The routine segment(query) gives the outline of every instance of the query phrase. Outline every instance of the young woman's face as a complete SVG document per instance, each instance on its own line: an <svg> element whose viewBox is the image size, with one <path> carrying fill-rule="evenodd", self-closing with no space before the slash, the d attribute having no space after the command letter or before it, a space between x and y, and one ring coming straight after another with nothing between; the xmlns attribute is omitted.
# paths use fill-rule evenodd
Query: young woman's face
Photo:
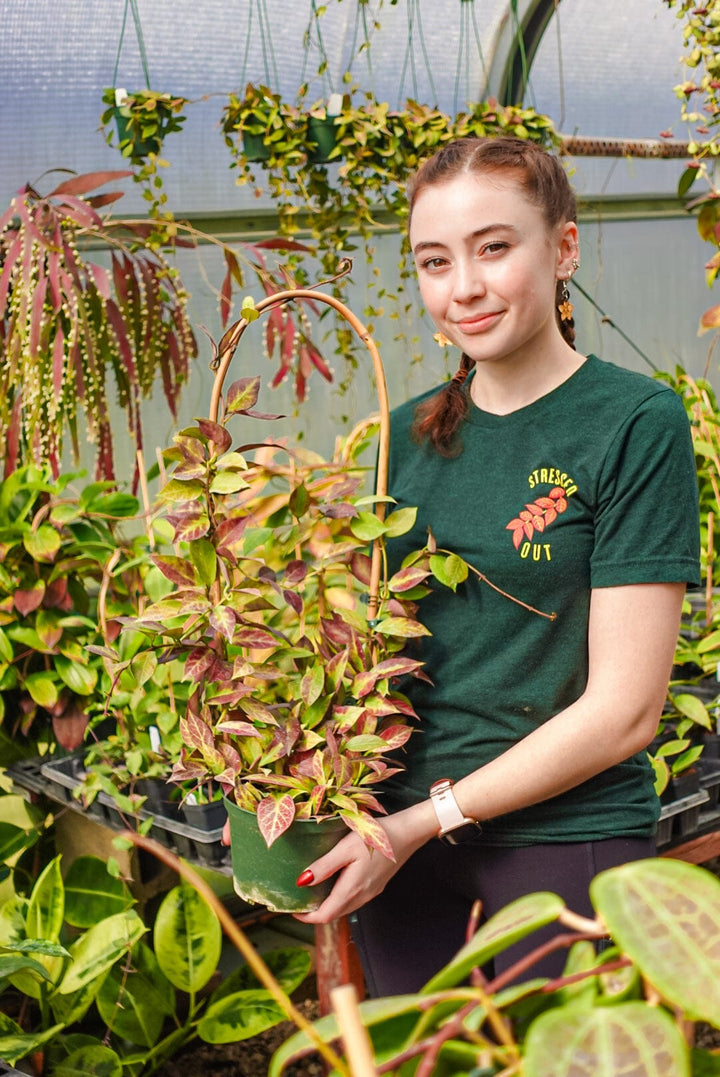
<svg viewBox="0 0 720 1077"><path fill-rule="evenodd" d="M568 277L577 248L577 227L570 221L550 231L540 208L530 202L518 180L493 173L461 176L420 190L413 207L409 232L423 301L437 328L475 362L486 362L513 356L537 355L537 348L560 342L555 317L556 281Z"/></svg>

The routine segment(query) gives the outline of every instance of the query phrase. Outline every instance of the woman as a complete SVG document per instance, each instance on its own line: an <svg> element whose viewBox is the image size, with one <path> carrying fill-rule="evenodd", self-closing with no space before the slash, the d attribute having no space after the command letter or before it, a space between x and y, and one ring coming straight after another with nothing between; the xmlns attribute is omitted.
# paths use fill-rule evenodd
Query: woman
<svg viewBox="0 0 720 1077"><path fill-rule="evenodd" d="M318 911L300 918L315 924L357 911L355 933L371 994L416 991L462 946L472 901L481 898L485 917L528 891L554 890L577 912L589 914L588 884L599 870L653 853L658 806L645 749L656 731L671 668L685 584L698 582L698 532L695 470L684 406L670 389L650 379L576 352L566 283L579 264L575 200L558 159L526 141L501 137L450 143L421 167L410 187L410 237L424 303L439 330L463 355L453 382L397 409L392 418L390 491L399 503L419 506L416 531L396 542L395 559L423 544L429 526L439 546L454 550L487 576L493 587L478 581L424 599L421 615L433 635L420 646L432 684L407 687L422 724L405 752L406 769L383 798L390 812L382 821L395 851L395 862L372 853L351 833L300 877L303 886L337 875L332 892ZM538 944L537 933L500 957L496 971ZM537 967L537 974L559 975L566 956L561 950Z"/></svg>

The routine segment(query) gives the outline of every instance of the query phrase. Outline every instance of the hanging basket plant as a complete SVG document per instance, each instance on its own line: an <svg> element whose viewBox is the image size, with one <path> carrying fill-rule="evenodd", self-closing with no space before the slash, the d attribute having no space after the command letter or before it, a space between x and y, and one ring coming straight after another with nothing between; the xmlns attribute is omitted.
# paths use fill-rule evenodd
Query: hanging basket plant
<svg viewBox="0 0 720 1077"><path fill-rule="evenodd" d="M107 106L101 117L101 123L106 130L106 136L109 143L113 142L112 124L115 124L118 143L121 154L137 165L151 154L159 154L166 135L181 130L186 118L182 111L187 103L185 98L146 89L129 94L125 89L111 88L104 89L102 101Z"/></svg>
<svg viewBox="0 0 720 1077"><path fill-rule="evenodd" d="M284 158L287 169L302 164L306 161L307 122L298 109L282 101L280 95L261 85L256 86L249 82L242 96L231 94L223 111L221 124L226 143L245 176L249 176L247 164L257 162L268 162L268 167L278 168L278 158Z"/></svg>
<svg viewBox="0 0 720 1077"><path fill-rule="evenodd" d="M460 137L507 134L535 141L548 148L560 142L549 118L518 106L501 106L492 98L452 117L441 110L410 99L398 110L366 93L357 103L351 93L343 96L330 119L332 143L322 150L315 123L328 119L328 110L320 103L309 107L303 115L266 87L248 84L243 99L232 97L223 114L223 129L242 183L255 178L244 147L242 132L261 134L267 155L262 162L269 190L278 213L280 234L289 237L306 228L312 239L309 255L319 260L323 272L330 274L340 258L362 244L364 260L373 281L374 235L389 219L402 223L406 215L405 184L421 163L443 144ZM355 364L355 344L343 324L335 324L335 352L347 365L350 378ZM407 241L403 237L399 267L399 293L412 274ZM300 272L308 255L299 254L293 261ZM367 313L378 313L370 303Z"/></svg>

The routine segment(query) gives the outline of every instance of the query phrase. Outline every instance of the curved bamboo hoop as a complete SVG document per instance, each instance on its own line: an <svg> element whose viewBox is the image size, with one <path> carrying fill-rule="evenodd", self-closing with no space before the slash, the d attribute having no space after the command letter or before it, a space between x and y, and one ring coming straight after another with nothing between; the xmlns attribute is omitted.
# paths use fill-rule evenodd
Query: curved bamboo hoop
<svg viewBox="0 0 720 1077"><path fill-rule="evenodd" d="M384 368L378 349L366 327L347 306L335 297L313 289L288 289L261 300L254 308L260 313L279 305L298 300L320 301L333 307L350 325L369 352L373 363L377 386L380 420L379 442L375 489L375 511L380 519L384 519L387 488L389 445L389 406ZM215 373L210 405L210 419L216 423L219 417L223 386L230 364L245 330L250 323L247 319L241 318L229 328L221 340L218 354L212 365ZM379 584L382 565L382 547L373 542L367 616L370 626L376 621L379 602Z"/></svg>

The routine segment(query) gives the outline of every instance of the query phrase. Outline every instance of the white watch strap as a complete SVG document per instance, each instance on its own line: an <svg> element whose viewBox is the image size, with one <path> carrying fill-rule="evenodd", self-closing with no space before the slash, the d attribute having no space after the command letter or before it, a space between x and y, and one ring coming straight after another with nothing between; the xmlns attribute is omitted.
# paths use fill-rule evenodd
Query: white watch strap
<svg viewBox="0 0 720 1077"><path fill-rule="evenodd" d="M431 798L440 827L440 833L453 829L466 823L467 819L463 814L458 805L451 786L431 792Z"/></svg>

